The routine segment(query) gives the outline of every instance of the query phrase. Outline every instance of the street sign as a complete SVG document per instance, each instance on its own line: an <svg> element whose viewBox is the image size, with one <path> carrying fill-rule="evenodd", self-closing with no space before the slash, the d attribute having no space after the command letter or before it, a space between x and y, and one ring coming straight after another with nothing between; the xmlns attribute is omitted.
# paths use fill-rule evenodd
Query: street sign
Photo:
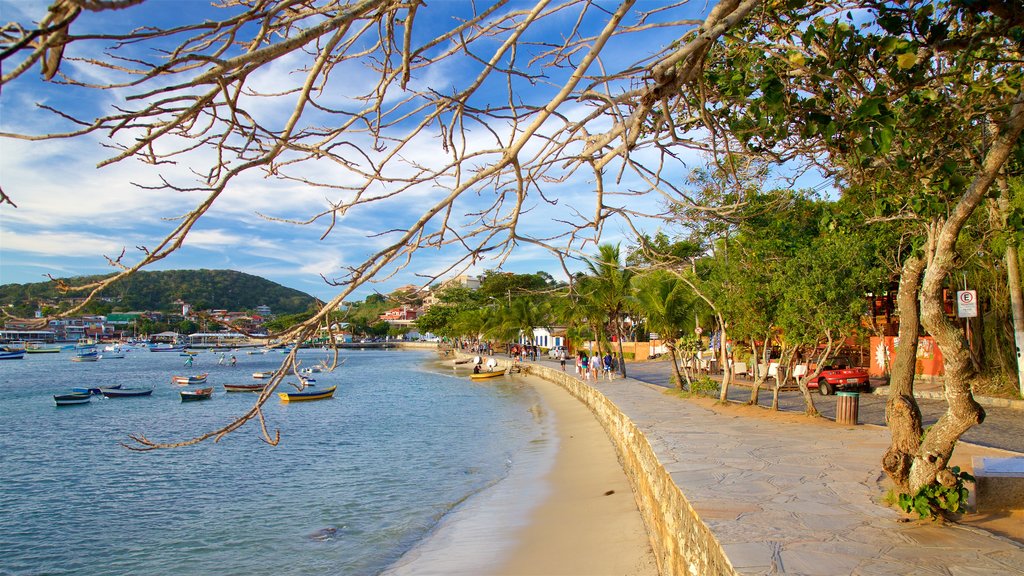
<svg viewBox="0 0 1024 576"><path fill-rule="evenodd" d="M975 290L957 291L957 312L958 317L965 318L978 317L977 295Z"/></svg>

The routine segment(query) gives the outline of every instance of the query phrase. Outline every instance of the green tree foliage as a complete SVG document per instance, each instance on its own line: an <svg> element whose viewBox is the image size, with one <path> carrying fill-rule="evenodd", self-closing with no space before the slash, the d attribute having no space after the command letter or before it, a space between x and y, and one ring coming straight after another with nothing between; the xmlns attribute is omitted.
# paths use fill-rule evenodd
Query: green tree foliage
<svg viewBox="0 0 1024 576"><path fill-rule="evenodd" d="M283 314L297 313L314 306L315 300L312 296L253 275L230 270L173 270L169 271L141 271L110 286L99 296L113 300L109 303L95 302L95 313L103 314L115 311L154 311L171 312L180 311L179 300L191 304L194 310L214 308L236 311L254 310L258 305L268 305L274 313ZM32 311L41 302L56 302L69 297L59 292L56 282L0 285L0 303L25 311ZM111 275L65 279L68 284L85 284Z"/></svg>

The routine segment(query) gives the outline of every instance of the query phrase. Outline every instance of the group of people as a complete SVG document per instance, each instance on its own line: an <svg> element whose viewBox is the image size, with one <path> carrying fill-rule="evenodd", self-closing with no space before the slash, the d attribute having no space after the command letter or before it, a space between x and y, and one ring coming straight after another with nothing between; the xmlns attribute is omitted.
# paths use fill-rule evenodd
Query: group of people
<svg viewBox="0 0 1024 576"><path fill-rule="evenodd" d="M608 380L612 380L614 373L613 369L614 359L610 352L605 354L602 358L599 352L594 352L592 356L588 356L587 352L580 350L576 357L576 374L586 380L598 380L602 372ZM562 367L564 371L564 360L562 360ZM565 356L563 351L559 356Z"/></svg>
<svg viewBox="0 0 1024 576"><path fill-rule="evenodd" d="M509 353L516 363L518 363L524 360L536 361L538 356L538 347L534 345L518 344L514 344L509 349Z"/></svg>
<svg viewBox="0 0 1024 576"><path fill-rule="evenodd" d="M474 368L474 373L480 373L482 370L482 368L485 364L488 372L493 371L497 366L497 360L492 357L486 358L486 365L484 362L484 359L479 356L474 356L473 360Z"/></svg>

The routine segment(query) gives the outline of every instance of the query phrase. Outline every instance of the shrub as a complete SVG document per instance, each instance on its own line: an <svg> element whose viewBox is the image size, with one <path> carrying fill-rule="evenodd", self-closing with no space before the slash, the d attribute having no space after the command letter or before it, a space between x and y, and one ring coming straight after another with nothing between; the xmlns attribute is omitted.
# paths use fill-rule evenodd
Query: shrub
<svg viewBox="0 0 1024 576"><path fill-rule="evenodd" d="M900 494L898 500L899 507L905 512L917 512L920 518L933 517L938 517L946 513L952 514L961 511L966 504L968 496L968 491L964 482L975 482L975 478L971 474L961 471L959 467L954 466L948 469L956 480L951 487L936 483L923 486L915 495L905 494Z"/></svg>

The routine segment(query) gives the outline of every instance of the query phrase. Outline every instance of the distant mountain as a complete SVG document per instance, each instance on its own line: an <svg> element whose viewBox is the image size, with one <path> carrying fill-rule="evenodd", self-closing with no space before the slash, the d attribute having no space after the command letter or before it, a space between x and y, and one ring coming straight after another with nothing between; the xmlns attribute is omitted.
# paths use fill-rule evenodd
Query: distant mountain
<svg viewBox="0 0 1024 576"><path fill-rule="evenodd" d="M221 309L232 311L252 310L261 305L269 306L273 314L290 314L305 311L316 301L313 297L303 292L289 288L257 276L231 270L202 270L141 271L116 283L100 294L114 311L180 311L180 301L190 304L194 310ZM0 304L30 313L35 310L39 302L59 302L84 295L78 293L63 295L57 291L53 282L0 285ZM109 275L68 278L63 280L72 285L78 285L108 277Z"/></svg>

